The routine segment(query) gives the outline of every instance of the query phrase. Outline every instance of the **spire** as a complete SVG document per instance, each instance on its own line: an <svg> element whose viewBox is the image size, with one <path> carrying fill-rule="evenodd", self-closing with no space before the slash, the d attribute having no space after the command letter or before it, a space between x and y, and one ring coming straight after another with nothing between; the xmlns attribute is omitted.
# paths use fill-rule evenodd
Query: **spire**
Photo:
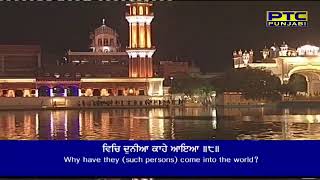
<svg viewBox="0 0 320 180"><path fill-rule="evenodd" d="M105 25L105 18L103 18L102 21L102 25Z"/></svg>

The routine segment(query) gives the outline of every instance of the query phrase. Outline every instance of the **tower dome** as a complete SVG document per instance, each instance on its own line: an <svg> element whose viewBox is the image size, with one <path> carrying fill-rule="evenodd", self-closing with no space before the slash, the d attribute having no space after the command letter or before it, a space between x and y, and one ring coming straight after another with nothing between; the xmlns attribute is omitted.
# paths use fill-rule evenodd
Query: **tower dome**
<svg viewBox="0 0 320 180"><path fill-rule="evenodd" d="M105 24L105 19L102 20L102 25L99 27L95 29L94 33L91 33L90 38L92 40L91 47L90 47L93 51L94 52L102 52L106 53L111 52L116 52L120 50L119 36L116 31L109 27Z"/></svg>

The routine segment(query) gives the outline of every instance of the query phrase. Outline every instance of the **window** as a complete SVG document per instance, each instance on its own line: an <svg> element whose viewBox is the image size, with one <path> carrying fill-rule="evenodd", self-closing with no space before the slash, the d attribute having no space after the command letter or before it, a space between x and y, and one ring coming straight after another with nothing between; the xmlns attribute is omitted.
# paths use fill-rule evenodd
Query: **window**
<svg viewBox="0 0 320 180"><path fill-rule="evenodd" d="M123 96L123 90L118 90L118 96Z"/></svg>
<svg viewBox="0 0 320 180"><path fill-rule="evenodd" d="M98 39L98 46L102 46L102 40L100 39Z"/></svg>
<svg viewBox="0 0 320 180"><path fill-rule="evenodd" d="M139 6L139 15L143 15L143 6Z"/></svg>
<svg viewBox="0 0 320 180"><path fill-rule="evenodd" d="M133 9L133 15L136 15L136 7L134 5L132 9Z"/></svg>
<svg viewBox="0 0 320 180"><path fill-rule="evenodd" d="M139 95L145 95L144 92L144 90L139 90Z"/></svg>
<svg viewBox="0 0 320 180"><path fill-rule="evenodd" d="M108 89L108 93L109 95L113 95L112 90L113 89Z"/></svg>
<svg viewBox="0 0 320 180"><path fill-rule="evenodd" d="M109 44L108 39L104 39L104 46L109 46Z"/></svg>
<svg viewBox="0 0 320 180"><path fill-rule="evenodd" d="M93 92L93 96L100 96L100 90L98 89L94 89Z"/></svg>
<svg viewBox="0 0 320 180"><path fill-rule="evenodd" d="M111 37L110 42L111 46L114 46L114 39L112 38Z"/></svg>

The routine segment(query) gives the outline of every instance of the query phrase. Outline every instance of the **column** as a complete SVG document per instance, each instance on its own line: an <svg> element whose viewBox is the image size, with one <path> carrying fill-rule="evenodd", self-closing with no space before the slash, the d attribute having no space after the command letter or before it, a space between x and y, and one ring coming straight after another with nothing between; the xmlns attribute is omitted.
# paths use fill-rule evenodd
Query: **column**
<svg viewBox="0 0 320 180"><path fill-rule="evenodd" d="M131 41L132 43L132 23L130 23L129 26L129 48L133 47L132 46ZM130 10L131 12L131 7ZM130 14L131 14L131 13L130 12Z"/></svg>
<svg viewBox="0 0 320 180"><path fill-rule="evenodd" d="M35 89L35 97L39 97L38 94L38 89Z"/></svg>
<svg viewBox="0 0 320 180"><path fill-rule="evenodd" d="M53 91L52 87L51 89L50 87L50 97L53 97L54 96Z"/></svg>
<svg viewBox="0 0 320 180"><path fill-rule="evenodd" d="M81 94L81 88L79 88L78 91L78 95L80 98Z"/></svg>
<svg viewBox="0 0 320 180"><path fill-rule="evenodd" d="M68 96L67 95L67 89L65 87L64 92L64 97Z"/></svg>
<svg viewBox="0 0 320 180"><path fill-rule="evenodd" d="M146 27L146 34L147 48L151 48L151 33L150 24L147 24Z"/></svg>
<svg viewBox="0 0 320 180"><path fill-rule="evenodd" d="M151 56L148 61L149 61L149 68L148 69L149 77L153 77L153 66L152 63L153 65L152 61L153 61Z"/></svg>
<svg viewBox="0 0 320 180"><path fill-rule="evenodd" d="M142 57L139 57L138 60L139 65L138 63L139 67L139 73L138 71L139 76L137 77L143 77L142 72L143 67L142 66Z"/></svg>
<svg viewBox="0 0 320 180"><path fill-rule="evenodd" d="M144 27L145 23L139 23L139 47L144 48L145 48L145 43L146 45L145 40L145 25Z"/></svg>
<svg viewBox="0 0 320 180"><path fill-rule="evenodd" d="M132 77L132 68L131 57L129 57L129 64L128 62L129 70L129 77ZM129 42L130 42L130 41L129 40Z"/></svg>
<svg viewBox="0 0 320 180"><path fill-rule="evenodd" d="M131 47L133 48L137 48L137 42L138 44L137 39L137 23L132 23L132 35L131 33L132 37Z"/></svg>

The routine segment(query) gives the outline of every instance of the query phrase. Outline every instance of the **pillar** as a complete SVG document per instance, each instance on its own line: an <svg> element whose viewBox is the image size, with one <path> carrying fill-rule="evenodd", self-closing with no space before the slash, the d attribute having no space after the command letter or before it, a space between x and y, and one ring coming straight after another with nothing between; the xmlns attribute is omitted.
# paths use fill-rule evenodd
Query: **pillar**
<svg viewBox="0 0 320 180"><path fill-rule="evenodd" d="M311 96L311 91L310 93L311 87L311 82L308 77L307 79L306 77L307 85L307 96Z"/></svg>
<svg viewBox="0 0 320 180"><path fill-rule="evenodd" d="M67 95L67 90L68 89L64 88L64 97L68 96Z"/></svg>
<svg viewBox="0 0 320 180"><path fill-rule="evenodd" d="M35 97L38 97L38 89L35 89Z"/></svg>
<svg viewBox="0 0 320 180"><path fill-rule="evenodd" d="M132 29L131 27L132 31L131 37L132 36L131 48L137 48L137 42L138 44L137 39L137 27L138 27L136 22L132 23Z"/></svg>
<svg viewBox="0 0 320 180"><path fill-rule="evenodd" d="M54 96L53 91L52 87L51 89L50 87L50 97L53 97Z"/></svg>

